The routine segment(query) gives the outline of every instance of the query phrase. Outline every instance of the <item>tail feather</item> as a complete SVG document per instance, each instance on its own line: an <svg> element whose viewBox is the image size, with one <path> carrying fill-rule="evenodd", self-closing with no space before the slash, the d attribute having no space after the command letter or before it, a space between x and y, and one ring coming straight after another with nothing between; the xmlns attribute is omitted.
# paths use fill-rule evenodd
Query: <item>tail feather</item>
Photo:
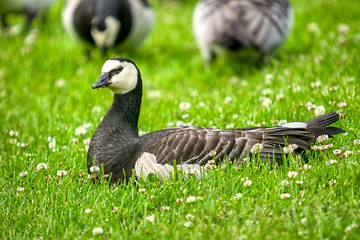
<svg viewBox="0 0 360 240"><path fill-rule="evenodd" d="M336 112L332 112L315 118L307 121L305 123L307 124L307 128L323 128L330 125L335 122L338 121L340 115Z"/></svg>

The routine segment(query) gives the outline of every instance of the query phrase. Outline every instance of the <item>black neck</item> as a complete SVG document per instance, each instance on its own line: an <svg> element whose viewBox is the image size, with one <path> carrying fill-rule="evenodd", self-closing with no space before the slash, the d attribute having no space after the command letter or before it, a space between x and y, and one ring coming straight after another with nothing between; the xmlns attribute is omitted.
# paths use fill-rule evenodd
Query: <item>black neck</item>
<svg viewBox="0 0 360 240"><path fill-rule="evenodd" d="M113 126L120 126L130 133L134 134L138 137L138 129L137 129L141 103L142 92L141 87L137 87L133 90L124 94L115 94L112 106L108 110L102 122L106 127Z"/></svg>

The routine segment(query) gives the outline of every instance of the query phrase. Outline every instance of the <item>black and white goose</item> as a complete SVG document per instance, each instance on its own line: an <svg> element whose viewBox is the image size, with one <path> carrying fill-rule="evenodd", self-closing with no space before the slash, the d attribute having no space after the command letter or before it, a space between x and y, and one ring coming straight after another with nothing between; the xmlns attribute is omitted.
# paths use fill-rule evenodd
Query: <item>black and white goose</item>
<svg viewBox="0 0 360 240"><path fill-rule="evenodd" d="M225 159L236 160L240 165L245 157L250 157L254 154L258 154L263 161L282 160L282 148L288 145L296 144L295 154L311 148L310 143L314 142L320 134L331 136L345 131L337 127L326 127L339 119L339 115L335 112L318 117L305 122L294 122L280 126L237 129L217 129L201 127L174 127L148 133L140 137L138 135L138 121L142 96L142 81L140 73L135 63L130 60L122 58L114 58L106 61L102 68L100 78L92 85L93 89L106 87L114 91L114 101L93 135L88 152L87 165L89 174L100 170L103 164L104 174L112 174L111 181L116 182L130 178L133 168L138 177L145 177L150 173L158 174L162 178L166 178L172 170L173 162L187 169L192 165L198 170L198 165L203 165L213 158L217 163Z"/></svg>
<svg viewBox="0 0 360 240"><path fill-rule="evenodd" d="M62 20L65 30L74 38L86 43L90 46L92 45L98 47L102 52L105 55L108 48L118 46L119 49L134 49L138 48L149 33L153 25L154 15L152 10L146 0L68 0L62 11Z"/></svg>
<svg viewBox="0 0 360 240"><path fill-rule="evenodd" d="M202 0L197 3L193 16L193 31L202 56L206 64L212 61L217 55L230 56L246 59L250 58L255 59L266 54L270 54L283 44L289 34L292 23L292 17L290 5L288 0Z"/></svg>

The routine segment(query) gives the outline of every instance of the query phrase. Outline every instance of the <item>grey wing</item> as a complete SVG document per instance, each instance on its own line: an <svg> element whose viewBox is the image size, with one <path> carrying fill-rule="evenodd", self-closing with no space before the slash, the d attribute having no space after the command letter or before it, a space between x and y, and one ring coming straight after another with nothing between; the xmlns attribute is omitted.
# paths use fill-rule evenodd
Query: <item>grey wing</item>
<svg viewBox="0 0 360 240"><path fill-rule="evenodd" d="M142 151L154 154L156 156L157 162L162 164L171 163L175 160L177 164L183 163L190 164L204 164L213 159L217 162L227 158L232 160L237 159L240 163L243 158L248 156L249 150L254 144L263 142L264 135L260 130L254 133L250 133L250 139L246 132L239 129L231 129L227 130L196 127L181 127L177 128L170 128L150 133L143 136L141 138Z"/></svg>
<svg viewBox="0 0 360 240"><path fill-rule="evenodd" d="M170 128L149 133L140 138L141 151L150 153L155 155L158 163L164 164L171 163L175 160L177 164L183 163L190 164L205 164L210 160L215 159L216 163L225 159L235 160L240 164L245 157L252 157L251 149L257 144L261 144L263 147L259 153L260 159L265 162L282 159L282 149L285 145L298 144L298 149L294 150L296 154L311 148L310 143L314 141L317 137L313 133L304 128L293 128L281 127L259 128L235 129L216 129L197 127L179 127L177 128Z"/></svg>
<svg viewBox="0 0 360 240"><path fill-rule="evenodd" d="M209 45L216 44L227 47L231 50L236 50L252 46L258 49L263 53L270 52L278 46L282 44L289 32L291 23L290 8L288 1L284 0L274 1L266 1L262 0L252 1L242 1L234 0L226 1L217 0L213 1L203 1L198 4L194 13L193 24L194 32L200 48L203 51L209 51Z"/></svg>

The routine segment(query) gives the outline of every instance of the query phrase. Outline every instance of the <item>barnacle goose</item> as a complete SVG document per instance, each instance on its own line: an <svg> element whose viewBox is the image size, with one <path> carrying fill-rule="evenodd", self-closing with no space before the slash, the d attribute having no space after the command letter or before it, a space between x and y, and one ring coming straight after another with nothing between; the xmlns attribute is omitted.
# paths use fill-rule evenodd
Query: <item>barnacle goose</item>
<svg viewBox="0 0 360 240"><path fill-rule="evenodd" d="M24 29L27 30L30 26L35 16L39 14L44 14L56 0L0 0L0 14L2 25L3 25L5 29L8 25L5 15L11 14L14 13L22 13L26 15L26 24Z"/></svg>
<svg viewBox="0 0 360 240"><path fill-rule="evenodd" d="M338 127L326 127L339 119L339 114L334 112L312 119L306 122L296 122L274 127L263 127L236 129L217 129L191 126L187 127L174 127L147 133L139 138L138 131L138 124L142 95L142 79L138 68L131 60L123 58L114 58L106 61L102 68L100 78L92 85L93 89L108 87L114 94L113 102L103 119L94 133L90 143L87 159L87 166L89 173L93 174L103 168L105 174L112 174L111 181L118 182L130 177L134 168L137 177L145 177L151 173L157 174L160 178L166 178L173 169L173 161L186 170L193 166L197 172L200 166L213 159L218 163L226 158L232 160L236 160L240 165L245 157L259 156L261 160L265 162L282 159L282 148L287 144L296 144L295 155L311 148L310 143L314 142L318 136L325 134L329 136L346 132Z"/></svg>
<svg viewBox="0 0 360 240"><path fill-rule="evenodd" d="M283 44L289 34L292 23L292 15L290 5L288 0L200 0L197 4L193 14L193 30L199 49L206 65L210 63L216 56L221 55L236 57L242 59L257 59L261 56L272 53Z"/></svg>
<svg viewBox="0 0 360 240"><path fill-rule="evenodd" d="M119 46L119 49L134 49L138 48L149 33L153 24L154 16L153 12L146 0L68 0L62 11L62 20L64 28L72 37L85 43L89 46L95 46L101 50L104 56L108 48Z"/></svg>

